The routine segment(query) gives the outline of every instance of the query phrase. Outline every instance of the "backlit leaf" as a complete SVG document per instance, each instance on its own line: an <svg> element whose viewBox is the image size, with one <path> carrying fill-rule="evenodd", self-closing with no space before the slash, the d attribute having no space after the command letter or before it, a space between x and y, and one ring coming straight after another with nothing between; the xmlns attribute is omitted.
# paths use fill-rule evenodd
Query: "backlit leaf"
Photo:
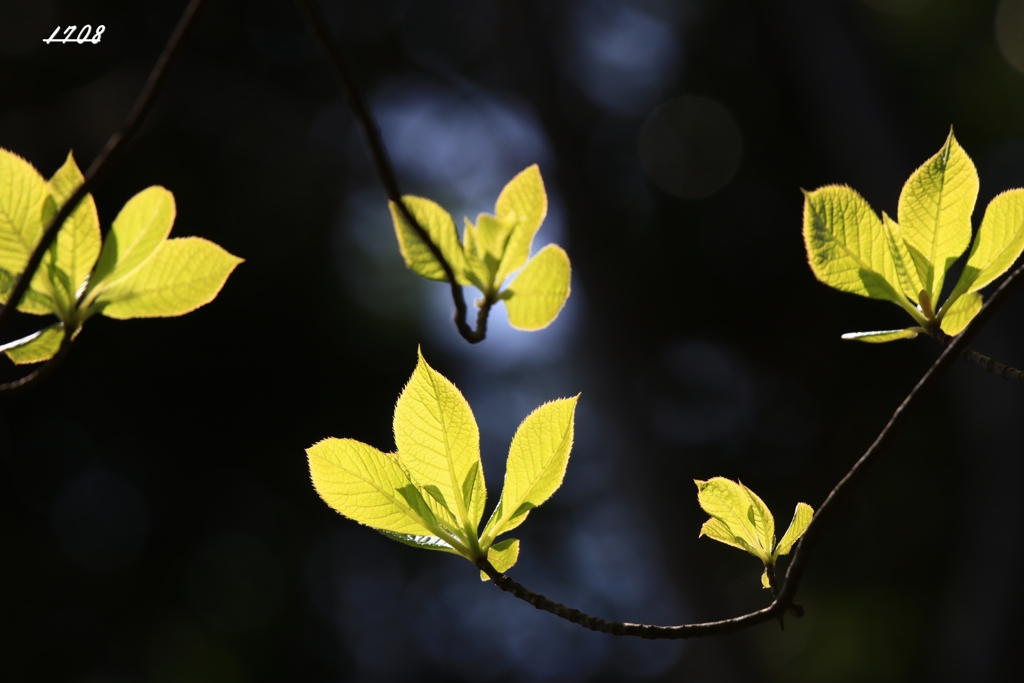
<svg viewBox="0 0 1024 683"><path fill-rule="evenodd" d="M552 401L541 406L531 413L521 424L514 435L507 461L505 479L501 497L482 535L485 546L498 536L519 526L526 518L531 510L545 502L560 486L564 477L573 441L575 410L578 397Z"/></svg>
<svg viewBox="0 0 1024 683"><path fill-rule="evenodd" d="M510 325L518 329L532 331L545 328L557 317L571 292L571 266L567 255L561 247L550 243L532 258L501 295L505 301Z"/></svg>
<svg viewBox="0 0 1024 683"><path fill-rule="evenodd" d="M513 566L517 562L519 550L519 540L513 538L504 540L491 546L487 552L487 558L491 565L499 572L504 573ZM487 581L491 579L481 570L481 581Z"/></svg>
<svg viewBox="0 0 1024 683"><path fill-rule="evenodd" d="M774 553L774 558L788 554L792 548L802 535L810 523L814 513L813 509L805 503L798 503L795 510L793 518L790 525L778 543Z"/></svg>
<svg viewBox="0 0 1024 683"><path fill-rule="evenodd" d="M994 198L988 206L960 278L943 307L942 316L945 330L946 309L955 305L959 297L969 292L977 292L1008 270L1024 250L1024 189L1015 189L1003 193Z"/></svg>
<svg viewBox="0 0 1024 683"><path fill-rule="evenodd" d="M87 194L61 228L56 240L56 265L68 278L67 288L71 299L75 298L95 265L101 249L101 236L99 218L92 194ZM56 202L56 209L60 209L85 180L70 151L64 164L49 181L51 192Z"/></svg>
<svg viewBox="0 0 1024 683"><path fill-rule="evenodd" d="M938 302L946 272L953 263L968 247L971 237L971 218L979 188L978 176L974 164L958 143L951 131L943 148L912 174L902 189L898 206L898 219L903 236L912 254L918 254L919 277L932 302Z"/></svg>
<svg viewBox="0 0 1024 683"><path fill-rule="evenodd" d="M57 308L51 297L30 287L26 292L17 310L21 312L39 315L48 315L56 312ZM16 284L17 278L4 270L0 270L0 303L6 303L12 291ZM33 283L38 279L34 278Z"/></svg>
<svg viewBox="0 0 1024 683"><path fill-rule="evenodd" d="M942 318L940 326L942 331L949 336L955 336L961 332L979 312L982 306L982 295L976 291L958 297Z"/></svg>
<svg viewBox="0 0 1024 683"><path fill-rule="evenodd" d="M770 512L761 500L742 484L720 477L716 477L706 481L695 480L698 490L698 501L702 509L714 519L719 520L735 540L731 543L722 540L723 532L719 526L712 527L706 535L734 546L743 542L748 546L747 550L765 562L770 562L774 543L774 523Z"/></svg>
<svg viewBox="0 0 1024 683"><path fill-rule="evenodd" d="M743 537L736 536L727 524L719 519L715 518L711 518L705 522L702 526L698 537L707 536L712 539L740 549L753 554L757 555L757 553L747 542Z"/></svg>
<svg viewBox="0 0 1024 683"><path fill-rule="evenodd" d="M185 314L207 303L216 297L232 271L242 261L219 246L202 238L188 237L164 241L142 266L112 286L103 289L96 302L104 316L120 319L150 317L171 317Z"/></svg>
<svg viewBox="0 0 1024 683"><path fill-rule="evenodd" d="M445 537L418 489L394 454L387 454L355 440L328 438L306 449L313 484L321 498L333 509L352 520L379 530L410 537L428 536Z"/></svg>
<svg viewBox="0 0 1024 683"><path fill-rule="evenodd" d="M892 284L897 284L911 303L917 303L922 287L917 269L902 235L899 225L883 212L882 217L883 230L893 261L897 282Z"/></svg>
<svg viewBox="0 0 1024 683"><path fill-rule="evenodd" d="M63 324L58 323L25 337L0 346L0 351L4 352L16 365L29 364L47 361L55 355L59 349L64 337Z"/></svg>
<svg viewBox="0 0 1024 683"><path fill-rule="evenodd" d="M462 245L459 241L455 225L451 215L436 203L428 199L412 196L404 196L403 201L410 212L438 248L453 270L458 284L472 284L465 274L466 263ZM401 253L408 267L423 278L440 281L447 281L447 277L441 264L402 214L398 206L393 202L389 202L390 209Z"/></svg>
<svg viewBox="0 0 1024 683"><path fill-rule="evenodd" d="M547 196L538 165L534 164L517 174L505 187L500 194L496 204L496 218L504 224L512 226L496 277L496 282L500 284L510 275L524 265L529 257L534 236L545 218L547 211Z"/></svg>
<svg viewBox="0 0 1024 683"><path fill-rule="evenodd" d="M402 392L396 405L393 424L399 458L414 479L433 499L447 508L455 518L466 537L475 539L486 499L486 493L479 449L479 430L469 405L454 384L431 368L420 353L417 367Z"/></svg>
<svg viewBox="0 0 1024 683"><path fill-rule="evenodd" d="M0 267L11 274L21 274L42 233L42 221L43 203L50 195L50 186L31 164L19 156L4 149L0 149Z"/></svg>
<svg viewBox="0 0 1024 683"><path fill-rule="evenodd" d="M841 339L848 340L853 340L870 343L883 343L903 339L909 339L914 338L920 333L925 332L924 328L917 327L905 328L907 329L850 333L843 334Z"/></svg>
<svg viewBox="0 0 1024 683"><path fill-rule="evenodd" d="M122 279L131 275L147 261L167 238L175 221L176 209L173 194L161 186L151 186L130 198L116 217L102 247L95 270L90 282L90 289L97 293L118 283Z"/></svg>

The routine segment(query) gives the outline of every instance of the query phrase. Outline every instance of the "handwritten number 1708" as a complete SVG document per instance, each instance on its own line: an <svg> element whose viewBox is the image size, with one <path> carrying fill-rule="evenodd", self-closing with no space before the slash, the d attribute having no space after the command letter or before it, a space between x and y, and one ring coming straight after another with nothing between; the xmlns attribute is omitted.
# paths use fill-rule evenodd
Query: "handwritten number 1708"
<svg viewBox="0 0 1024 683"><path fill-rule="evenodd" d="M55 38L61 29L59 25L54 31L49 38L43 40L43 42L49 44L55 42L60 43L75 42L79 44L89 42L94 44L98 44L105 29L105 25L99 25L94 32L91 25L83 25L76 38L72 37L78 27L73 25L65 28L63 38Z"/></svg>

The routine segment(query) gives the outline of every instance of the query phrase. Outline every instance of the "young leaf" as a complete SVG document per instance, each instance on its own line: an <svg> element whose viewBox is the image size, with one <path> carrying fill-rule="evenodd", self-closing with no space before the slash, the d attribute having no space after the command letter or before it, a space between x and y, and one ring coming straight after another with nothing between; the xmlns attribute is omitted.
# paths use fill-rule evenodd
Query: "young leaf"
<svg viewBox="0 0 1024 683"><path fill-rule="evenodd" d="M507 461L503 490L498 503L482 534L482 543L485 547L498 536L519 526L526 518L531 510L548 500L560 486L564 477L573 440L575 409L578 397L553 401L540 406L523 421L514 435Z"/></svg>
<svg viewBox="0 0 1024 683"><path fill-rule="evenodd" d="M58 323L27 336L0 346L0 351L4 352L16 365L29 364L47 361L57 353L64 337L64 332L62 323Z"/></svg>
<svg viewBox="0 0 1024 683"><path fill-rule="evenodd" d="M74 300L96 263L101 249L101 234L97 210L92 194L87 194L72 214L68 217L58 233L55 245L56 256L55 267L67 277L66 289L70 299ZM56 203L55 207L58 211L85 180L70 151L64 164L49 181L50 189Z"/></svg>
<svg viewBox="0 0 1024 683"><path fill-rule="evenodd" d="M419 490L393 454L386 454L356 440L328 438L306 449L313 484L319 495L329 506L350 519L378 530L407 537L430 536L441 539L459 551L465 547L440 527Z"/></svg>
<svg viewBox="0 0 1024 683"><path fill-rule="evenodd" d="M477 227L470 222L466 217L463 243L466 263L466 277L471 283L483 292L487 292L492 287L493 273L486 265Z"/></svg>
<svg viewBox="0 0 1024 683"><path fill-rule="evenodd" d="M922 317L901 293L902 288L881 221L864 198L849 186L831 185L805 194L803 234L811 269L820 281L839 290L867 297L891 301L903 307L918 318Z"/></svg>
<svg viewBox="0 0 1024 683"><path fill-rule="evenodd" d="M561 247L550 243L534 256L500 296L505 300L510 325L518 329L530 331L542 329L554 321L561 310L571 291L571 266L567 255Z"/></svg>
<svg viewBox="0 0 1024 683"><path fill-rule="evenodd" d="M982 306L982 297L980 293L972 292L957 298L942 318L940 325L941 330L949 336L956 336L963 330L978 313Z"/></svg>
<svg viewBox="0 0 1024 683"><path fill-rule="evenodd" d="M903 339L910 339L916 337L919 333L926 332L923 328L917 327L912 327L899 330L875 331L870 332L848 333L844 334L840 337L845 340L853 340L870 343L883 343Z"/></svg>
<svg viewBox="0 0 1024 683"><path fill-rule="evenodd" d="M1024 189L1014 189L1003 193L994 198L988 206L960 278L939 314L942 319L963 294L979 291L1010 268L1024 250Z"/></svg>
<svg viewBox="0 0 1024 683"><path fill-rule="evenodd" d="M219 246L202 238L188 237L164 241L143 265L114 284L101 290L94 306L105 316L118 319L179 316L192 311L214 299L233 270L243 260L232 255Z"/></svg>
<svg viewBox="0 0 1024 683"><path fill-rule="evenodd" d="M132 274L150 258L170 233L176 214L175 200L172 193L160 186L152 186L133 196L124 206L115 219L102 247L89 287L96 294Z"/></svg>
<svg viewBox="0 0 1024 683"><path fill-rule="evenodd" d="M399 458L415 480L439 504L445 507L455 518L466 537L476 542L477 530L484 508L486 493L479 449L479 431L471 409L463 396L453 384L429 366L420 351L417 367L396 403L393 425Z"/></svg>
<svg viewBox="0 0 1024 683"><path fill-rule="evenodd" d="M882 216L883 230L893 262L896 276L900 288L909 301L916 303L923 288L918 275L918 271L913 261L908 248L903 238L899 225L883 211Z"/></svg>
<svg viewBox="0 0 1024 683"><path fill-rule="evenodd" d="M802 535L810 523L814 513L813 508L805 503L798 503L795 510L793 518L790 525L777 545L773 554L774 560L780 556L788 554L792 548Z"/></svg>
<svg viewBox="0 0 1024 683"><path fill-rule="evenodd" d="M720 526L716 525L706 530L702 527L702 534L737 547L747 546L746 550L766 563L770 563L774 544L774 522L770 512L761 500L742 484L720 477L716 477L706 481L695 480L698 490L698 502L703 510L727 529L734 542L723 540L724 532Z"/></svg>
<svg viewBox="0 0 1024 683"><path fill-rule="evenodd" d="M533 239L547 213L547 196L538 166L534 164L517 174L505 187L500 194L496 204L496 216L499 221L512 227L494 280L499 284L526 263L530 253Z"/></svg>
<svg viewBox="0 0 1024 683"><path fill-rule="evenodd" d="M412 196L404 196L403 201L410 212L424 229L452 268L458 284L472 284L465 274L466 266L463 248L459 241L454 222L450 214L439 205L428 199ZM398 206L393 202L389 202L390 209L401 253L408 267L423 278L440 281L447 281L447 277L441 265L402 214Z"/></svg>
<svg viewBox="0 0 1024 683"><path fill-rule="evenodd" d="M0 268L15 275L21 273L41 236L43 204L50 195L50 189L47 182L31 164L17 155L4 149L0 149Z"/></svg>
<svg viewBox="0 0 1024 683"><path fill-rule="evenodd" d="M376 529L383 535L391 539L412 547L423 549L445 552L462 556L460 552L438 537L418 535L400 534L385 530Z"/></svg>
<svg viewBox="0 0 1024 683"><path fill-rule="evenodd" d="M519 551L519 540L513 538L504 540L489 547L487 551L487 558L491 565L499 572L504 573L513 566L517 562ZM491 578L481 570L481 581L487 581Z"/></svg>
<svg viewBox="0 0 1024 683"><path fill-rule="evenodd" d="M30 285L17 309L21 312L37 315L48 315L53 313L58 309L52 297L35 289ZM0 269L0 303L6 303L10 294L17 282L17 278L5 270ZM38 278L33 278L33 284L37 282Z"/></svg>
<svg viewBox="0 0 1024 683"><path fill-rule="evenodd" d="M971 218L979 187L978 176L974 164L958 143L951 131L943 148L912 174L902 189L898 205L898 220L905 240L912 254L918 254L919 277L932 302L938 302L946 271L968 247L971 237Z"/></svg>
<svg viewBox="0 0 1024 683"><path fill-rule="evenodd" d="M755 555L758 553L743 537L735 535L727 524L721 520L713 517L705 522L702 526L698 537L707 536L712 539L740 549Z"/></svg>

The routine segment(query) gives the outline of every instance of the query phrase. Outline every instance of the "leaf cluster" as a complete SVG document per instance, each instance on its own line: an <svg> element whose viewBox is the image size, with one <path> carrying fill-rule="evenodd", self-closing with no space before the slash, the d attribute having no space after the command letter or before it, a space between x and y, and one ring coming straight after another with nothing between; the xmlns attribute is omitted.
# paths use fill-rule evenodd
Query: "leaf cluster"
<svg viewBox="0 0 1024 683"><path fill-rule="evenodd" d="M412 546L460 555L474 563L484 557L501 573L514 565L519 555L518 539L495 540L523 523L532 510L546 501L561 486L572 445L576 397L552 401L534 410L517 429L510 448L502 494L483 531L478 534L487 496L480 453L478 427L470 406L454 384L430 367L420 352L417 367L396 403L393 422L396 452L386 453L353 439L327 438L306 449L313 485L325 502L342 515L376 530L393 539Z"/></svg>
<svg viewBox="0 0 1024 683"><path fill-rule="evenodd" d="M884 213L877 215L862 196L848 186L830 185L805 194L803 233L811 269L820 281L839 290L894 303L904 309L917 324L904 329L844 334L842 338L877 343L915 337L918 333L956 335L963 330L983 306L980 290L1008 270L1024 250L1024 189L1011 189L992 199L971 244L971 219L980 186L976 168L951 131L942 149L911 174L900 193L896 221ZM941 306L937 306L948 271L970 245L970 251L959 279Z"/></svg>
<svg viewBox="0 0 1024 683"><path fill-rule="evenodd" d="M763 501L752 490L740 483L719 476L705 481L695 480L698 491L698 501L701 507L711 518L702 526L699 536L705 536L745 551L761 560L765 568L761 581L764 588L771 588L774 581L774 567L779 557L788 554L807 528L814 514L813 509L805 503L797 503L792 522L780 540L776 540L774 517Z"/></svg>
<svg viewBox="0 0 1024 683"><path fill-rule="evenodd" d="M33 278L17 309L28 314L56 316L57 321L44 329L0 347L17 364L36 363L52 358L66 339L73 339L87 320L97 313L115 319L179 316L213 300L232 271L242 261L210 241L197 237L167 239L177 214L173 194L160 186L151 186L132 197L119 212L105 240L101 236L97 207L91 193L86 196L65 222ZM28 162L11 152L0 148L0 302L5 303L50 222L85 179L71 155L48 181Z"/></svg>
<svg viewBox="0 0 1024 683"><path fill-rule="evenodd" d="M550 243L530 258L533 240L547 213L547 196L538 165L531 165L513 178L502 190L497 200L494 215L480 214L475 225L466 217L463 237L460 241L452 216L438 204L426 198L406 196L401 199L448 263L459 285L473 285L482 292L487 302L505 301L510 324L517 329L533 331L545 328L557 317L570 293L571 268L567 253L557 245ZM393 201L389 203L401 253L410 269L427 279L444 281L448 278L442 265ZM506 280L518 271L518 275L502 290Z"/></svg>

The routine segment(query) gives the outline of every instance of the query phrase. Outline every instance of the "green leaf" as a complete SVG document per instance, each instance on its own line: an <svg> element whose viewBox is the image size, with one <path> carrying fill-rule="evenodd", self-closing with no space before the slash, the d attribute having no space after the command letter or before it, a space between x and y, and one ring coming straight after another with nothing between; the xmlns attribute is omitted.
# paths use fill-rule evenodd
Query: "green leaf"
<svg viewBox="0 0 1024 683"><path fill-rule="evenodd" d="M701 530L698 537L707 536L712 539L740 549L755 555L758 553L743 537L735 535L727 524L719 519L715 518L711 518L702 525Z"/></svg>
<svg viewBox="0 0 1024 683"><path fill-rule="evenodd" d="M795 510L793 518L790 525L779 542L773 554L774 559L789 553L792 548L802 535L810 523L814 513L813 508L805 503L798 503Z"/></svg>
<svg viewBox="0 0 1024 683"><path fill-rule="evenodd" d="M1024 250L1024 189L1014 189L1000 194L991 201L987 208L959 281L940 311L939 317L944 320L946 313L962 295L980 290L1008 270Z"/></svg>
<svg viewBox="0 0 1024 683"><path fill-rule="evenodd" d="M706 481L695 480L698 490L698 501L702 509L714 519L718 520L722 526L715 525L706 531L702 528L702 534L736 547L749 546L743 548L766 563L770 563L775 542L773 516L758 496L741 484L721 477L716 477ZM733 542L725 541L726 529Z"/></svg>
<svg viewBox="0 0 1024 683"><path fill-rule="evenodd" d="M497 270L495 279L499 286L511 274L527 263L532 246L533 238L546 216L548 205L546 192L538 166L534 164L517 174L505 187L500 194L496 204L496 218L504 225L511 226L511 231L503 250L500 265Z"/></svg>
<svg viewBox="0 0 1024 683"><path fill-rule="evenodd" d="M151 258L170 233L176 214L175 200L172 193L160 186L151 186L132 197L124 206L115 219L103 245L96 267L89 286L95 295L132 274Z"/></svg>
<svg viewBox="0 0 1024 683"><path fill-rule="evenodd" d="M432 498L450 512L467 538L476 543L477 530L486 500L486 493L479 449L479 430L469 405L454 384L432 369L420 351L417 367L402 392L396 405L393 424L396 444L400 459L418 485L424 488Z"/></svg>
<svg viewBox="0 0 1024 683"><path fill-rule="evenodd" d="M17 365L37 363L47 361L55 355L59 349L64 337L63 325L58 323L27 336L0 346L0 352L4 352Z"/></svg>
<svg viewBox="0 0 1024 683"><path fill-rule="evenodd" d="M26 292L17 310L21 312L37 315L50 315L58 309L51 297L30 287ZM0 303L6 303L18 279L6 270L0 270ZM33 279L34 284L38 277Z"/></svg>
<svg viewBox="0 0 1024 683"><path fill-rule="evenodd" d="M440 527L419 490L394 454L386 454L356 440L329 438L315 444L306 450L313 484L319 495L329 506L350 519L378 530L407 537L431 536L442 540L461 552L465 547Z"/></svg>
<svg viewBox="0 0 1024 683"><path fill-rule="evenodd" d="M951 131L943 148L912 174L902 189L898 205L898 221L911 254L918 254L919 277L932 302L938 302L945 275L949 268L968 247L971 237L971 218L979 188L979 180L974 164L958 143Z"/></svg>
<svg viewBox="0 0 1024 683"><path fill-rule="evenodd" d="M811 269L820 281L839 290L871 298L891 301L901 306L923 324L925 320L902 294L900 281L882 222L862 196L848 186L831 185L805 194L803 235Z"/></svg>
<svg viewBox="0 0 1024 683"><path fill-rule="evenodd" d="M905 328L907 329L851 333L842 334L842 339L847 340L853 340L870 343L883 343L903 339L910 339L915 337L920 333L927 332L924 328L917 327Z"/></svg>
<svg viewBox="0 0 1024 683"><path fill-rule="evenodd" d="M438 537L418 535L400 534L385 530L377 529L381 534L391 539L412 547L423 549L439 551L458 555L462 556L460 552Z"/></svg>
<svg viewBox="0 0 1024 683"><path fill-rule="evenodd" d="M485 293L492 289L493 273L486 265L481 247L480 247L477 227L470 222L468 218L465 218L465 226L463 242L466 265L466 277L471 283Z"/></svg>
<svg viewBox="0 0 1024 683"><path fill-rule="evenodd" d="M897 283L904 294L912 303L916 303L923 288L919 279L918 272L901 232L899 225L883 211L882 216L883 230L893 262Z"/></svg>
<svg viewBox="0 0 1024 683"><path fill-rule="evenodd" d="M519 540L513 538L504 540L489 547L487 551L487 558L491 565L499 572L503 573L515 565L518 559L519 549ZM491 579L481 570L481 581L487 581Z"/></svg>
<svg viewBox="0 0 1024 683"><path fill-rule="evenodd" d="M128 276L101 290L95 305L105 316L118 319L177 316L190 312L214 299L225 283L228 276L242 260L232 255L217 245L202 238L188 237L168 240L162 243L147 261Z"/></svg>
<svg viewBox="0 0 1024 683"><path fill-rule="evenodd" d="M55 265L68 279L66 287L70 302L75 299L97 261L101 246L101 232L97 210L92 194L87 194L61 228L55 243L56 260ZM55 207L58 211L85 180L78 167L70 151L64 164L49 181L50 189L56 203Z"/></svg>
<svg viewBox="0 0 1024 683"><path fill-rule="evenodd" d="M500 296L505 300L510 325L518 329L532 331L545 328L557 317L570 293L571 268L568 256L562 248L550 243L534 256Z"/></svg>
<svg viewBox="0 0 1024 683"><path fill-rule="evenodd" d="M404 196L403 201L410 212L427 233L431 240L438 248L453 270L458 284L466 285L472 283L466 275L467 268L462 245L459 241L455 225L451 215L436 203L428 199L412 196ZM441 264L402 214L398 206L393 202L389 203L400 251L408 267L422 277L433 280L444 281L448 279Z"/></svg>
<svg viewBox="0 0 1024 683"><path fill-rule="evenodd" d="M514 435L507 461L503 490L497 506L487 524L481 539L482 546L486 547L498 536L519 526L526 518L531 510L548 500L561 485L565 474L574 434L574 414L578 396L549 402L534 410L521 424Z"/></svg>
<svg viewBox="0 0 1024 683"><path fill-rule="evenodd" d="M972 292L958 297L942 318L940 326L942 331L950 336L956 336L963 330L978 313L982 306L982 297L980 293Z"/></svg>

